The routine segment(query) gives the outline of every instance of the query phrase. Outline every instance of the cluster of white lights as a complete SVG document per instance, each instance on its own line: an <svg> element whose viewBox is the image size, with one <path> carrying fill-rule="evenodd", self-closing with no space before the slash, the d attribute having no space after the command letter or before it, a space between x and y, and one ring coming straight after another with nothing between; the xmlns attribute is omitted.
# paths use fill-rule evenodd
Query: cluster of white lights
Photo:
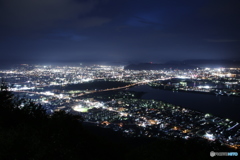
<svg viewBox="0 0 240 160"><path fill-rule="evenodd" d="M197 88L209 89L211 87L209 86L200 86Z"/></svg>
<svg viewBox="0 0 240 160"><path fill-rule="evenodd" d="M215 140L215 136L212 134L207 133L203 136L210 140L214 141Z"/></svg>

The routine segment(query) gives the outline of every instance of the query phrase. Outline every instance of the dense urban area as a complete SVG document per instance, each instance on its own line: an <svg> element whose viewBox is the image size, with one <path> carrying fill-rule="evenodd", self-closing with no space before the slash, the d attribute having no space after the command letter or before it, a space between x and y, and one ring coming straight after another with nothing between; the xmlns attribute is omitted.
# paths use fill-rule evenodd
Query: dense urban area
<svg viewBox="0 0 240 160"><path fill-rule="evenodd" d="M0 70L0 76L4 81L9 83L10 89L17 95L29 98L33 101L42 105L50 115L56 111L64 110L65 112L82 116L85 123L105 128L110 128L117 132L121 132L124 136L131 137L159 137L166 138L170 136L180 137L184 139L199 138L203 138L213 142L217 141L234 149L240 149L240 126L239 122L224 118L220 118L208 113L203 113L161 101L140 99L142 93L127 91L128 88L140 85L148 85L155 88L177 91L192 92L201 92L218 96L240 96L240 68L203 68L187 69L181 70L168 68L160 70L132 70L124 69L124 66L109 66L99 65L71 67L69 66L48 66L23 64L13 69L5 70Z"/></svg>

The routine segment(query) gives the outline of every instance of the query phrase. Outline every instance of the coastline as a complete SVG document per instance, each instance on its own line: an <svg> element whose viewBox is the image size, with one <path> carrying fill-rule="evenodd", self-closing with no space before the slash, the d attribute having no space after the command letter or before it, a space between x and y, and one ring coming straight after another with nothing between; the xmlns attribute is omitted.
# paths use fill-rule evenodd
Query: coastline
<svg viewBox="0 0 240 160"><path fill-rule="evenodd" d="M207 93L207 94L200 92L185 92L187 91L172 92L171 90L157 89L147 85L145 87L141 88L130 89L130 91L134 91L145 92L141 98L142 99L151 99L161 101L165 103L168 103L195 111L203 113L209 113L216 117L233 120L234 121L240 122L240 120L238 114L237 114L240 109L239 105L238 104L240 103L240 99L236 96L216 96L213 94ZM229 102L233 102L234 103L229 104ZM189 101L185 100L189 98ZM198 94L199 96L196 95Z"/></svg>
<svg viewBox="0 0 240 160"><path fill-rule="evenodd" d="M188 93L201 94L216 95L217 96L232 97L236 97L240 98L240 96L238 95L229 95L229 96L225 94L219 95L217 95L212 92L206 92L196 91L192 91L180 90L182 89L179 90L165 89L158 87L156 87L148 85L150 87L155 89L164 90L176 92L184 92Z"/></svg>

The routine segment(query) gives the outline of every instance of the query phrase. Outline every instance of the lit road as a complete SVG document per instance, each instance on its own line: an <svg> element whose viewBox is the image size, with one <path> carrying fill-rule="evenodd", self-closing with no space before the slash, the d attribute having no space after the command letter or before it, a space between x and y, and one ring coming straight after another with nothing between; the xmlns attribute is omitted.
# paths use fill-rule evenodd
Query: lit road
<svg viewBox="0 0 240 160"><path fill-rule="evenodd" d="M80 97L81 96L88 94L96 93L97 92L101 92L110 91L124 89L138 85L141 85L146 84L150 82L159 81L157 80L162 80L171 79L169 78L166 78L162 79L158 79L150 80L146 80L130 84L125 86L113 88L98 90L93 90L86 93L83 93L76 95ZM50 95L54 97L59 98L59 96L55 94L51 94L47 93L49 94L42 92L37 92L20 90L17 90L12 92L16 92L27 93L41 95L45 95L49 96Z"/></svg>
<svg viewBox="0 0 240 160"><path fill-rule="evenodd" d="M115 90L124 89L138 85L141 85L146 84L150 82L158 81L159 80L163 80L163 79L156 79L152 80L146 80L139 82L138 82L128 85L120 87L107 89L99 90L95 91L97 90L90 91L87 93L83 93L76 95L78 96L82 96L88 94L90 94L98 92L112 91ZM164 81L165 80L166 80L165 78Z"/></svg>

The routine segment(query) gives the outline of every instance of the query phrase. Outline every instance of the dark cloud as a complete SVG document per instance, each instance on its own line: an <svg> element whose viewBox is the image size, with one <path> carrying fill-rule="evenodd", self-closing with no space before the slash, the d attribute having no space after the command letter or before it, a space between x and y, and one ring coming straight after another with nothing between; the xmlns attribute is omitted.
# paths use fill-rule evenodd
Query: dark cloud
<svg viewBox="0 0 240 160"><path fill-rule="evenodd" d="M80 19L78 23L77 24L78 27L88 28L89 27L93 27L100 26L111 21L111 20L110 18L100 17L88 17Z"/></svg>
<svg viewBox="0 0 240 160"><path fill-rule="evenodd" d="M156 21L152 20L149 20L146 18L136 16L134 17L138 19L138 22L145 23L143 24L156 25L162 25L162 24L155 20Z"/></svg>
<svg viewBox="0 0 240 160"><path fill-rule="evenodd" d="M221 18L225 18L229 16L239 16L239 13L240 1L236 0L227 0L229 1L221 0L217 1L217 2L213 0L209 0L208 5L204 6L205 7L200 8L200 14L204 16L206 17L204 18L214 18L218 17Z"/></svg>
<svg viewBox="0 0 240 160"><path fill-rule="evenodd" d="M82 19L77 18L81 15L86 15L95 9L98 4L97 0L82 1L66 0L43 0L39 1L31 0L4 0L0 11L1 15L1 22L4 26L12 28L22 28L26 29L27 28L42 29L50 27L54 27L64 25L68 25L68 22L73 25L74 23L78 24L82 24L81 26L87 27L98 26L102 24L107 21L105 17L86 17Z"/></svg>
<svg viewBox="0 0 240 160"><path fill-rule="evenodd" d="M36 0L0 0L0 52L3 56L4 61L22 61L26 62L65 61L156 61L178 60L204 58L240 58L240 40L240 23L239 19L240 15L240 2L237 0L205 0L199 1L185 0L181 1L173 0L144 1L132 0Z"/></svg>
<svg viewBox="0 0 240 160"><path fill-rule="evenodd" d="M206 39L207 42L214 42L218 43L218 42L222 43L227 42L237 42L240 40L230 39Z"/></svg>

